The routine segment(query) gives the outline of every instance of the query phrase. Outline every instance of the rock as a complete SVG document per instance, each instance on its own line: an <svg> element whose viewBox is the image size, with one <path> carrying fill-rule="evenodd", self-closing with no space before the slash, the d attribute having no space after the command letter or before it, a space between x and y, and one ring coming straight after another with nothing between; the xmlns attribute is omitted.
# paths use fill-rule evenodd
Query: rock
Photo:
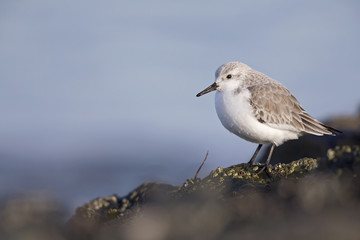
<svg viewBox="0 0 360 240"><path fill-rule="evenodd" d="M360 212L360 146L344 146L329 149L326 157L316 159L312 158L304 158L285 164L278 163L270 167L273 178L269 178L265 173L257 174L261 164L249 167L245 163L225 168L219 167L203 179L189 179L180 187L156 183L145 183L124 197L119 197L115 195L104 198L98 198L79 208L68 224L69 234L74 239L85 239L91 235L91 239L104 239L108 237L126 239L238 239L240 235L246 238L258 238L277 239L281 238L306 239L357 239L360 235L360 220L357 213Z"/></svg>
<svg viewBox="0 0 360 240"><path fill-rule="evenodd" d="M64 221L66 221L64 214L64 210L61 204L53 198L42 192L28 192L7 197L0 200L0 239L7 240L17 239L22 240L32 239L43 240L51 239L56 240L60 240L65 239L62 230Z"/></svg>

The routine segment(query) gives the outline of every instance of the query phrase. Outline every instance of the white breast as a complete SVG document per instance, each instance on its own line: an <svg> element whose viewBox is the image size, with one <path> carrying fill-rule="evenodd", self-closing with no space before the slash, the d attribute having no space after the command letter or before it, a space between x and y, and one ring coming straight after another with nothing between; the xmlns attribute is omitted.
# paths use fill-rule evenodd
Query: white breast
<svg viewBox="0 0 360 240"><path fill-rule="evenodd" d="M221 92L217 91L215 97L215 105L217 114L224 127L236 135L246 140L260 144L269 143L274 143L275 145L279 145L288 140L298 138L298 133L292 132L290 131L273 128L265 124L259 122L254 116L252 107L249 101L251 94L247 89L243 89L241 92L236 94L232 91L223 91Z"/></svg>

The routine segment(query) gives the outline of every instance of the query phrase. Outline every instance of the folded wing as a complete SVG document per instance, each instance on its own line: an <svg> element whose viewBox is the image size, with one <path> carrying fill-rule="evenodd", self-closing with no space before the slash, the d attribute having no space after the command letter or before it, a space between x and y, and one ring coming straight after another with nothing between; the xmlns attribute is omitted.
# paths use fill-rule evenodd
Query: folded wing
<svg viewBox="0 0 360 240"><path fill-rule="evenodd" d="M260 85L255 85L248 88L251 94L251 98L250 103L253 108L253 112L259 122L263 123L275 128L302 133L307 133L320 136L325 134L328 135L335 135L335 133L340 133L340 131L325 125L308 114L301 106L297 99L293 96L289 90L279 83L271 80L270 82Z"/></svg>

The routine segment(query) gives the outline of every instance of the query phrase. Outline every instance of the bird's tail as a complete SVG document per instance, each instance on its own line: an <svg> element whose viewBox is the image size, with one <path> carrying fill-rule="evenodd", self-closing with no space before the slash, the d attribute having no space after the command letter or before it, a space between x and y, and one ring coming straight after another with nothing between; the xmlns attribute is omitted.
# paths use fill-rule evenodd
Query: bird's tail
<svg viewBox="0 0 360 240"><path fill-rule="evenodd" d="M304 131L310 134L321 136L325 134L328 135L336 135L342 132L334 128L328 126L324 124L312 117L304 111L300 115L302 122L302 123L304 127Z"/></svg>

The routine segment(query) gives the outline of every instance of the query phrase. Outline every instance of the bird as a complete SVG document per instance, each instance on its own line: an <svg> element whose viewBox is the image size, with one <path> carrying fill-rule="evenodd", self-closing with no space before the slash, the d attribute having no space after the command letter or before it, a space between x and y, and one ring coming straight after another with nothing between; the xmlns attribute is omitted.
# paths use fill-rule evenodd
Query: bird
<svg viewBox="0 0 360 240"><path fill-rule="evenodd" d="M279 82L241 62L229 62L222 65L216 70L215 77L215 82L195 96L199 97L210 92L215 91L215 106L218 117L224 127L232 133L248 141L259 144L249 162L250 166L254 164L255 159L263 144L271 144L271 148L263 168L258 173L265 171L270 177L269 165L274 148L289 140L294 140L305 134L310 134L319 136L328 135L335 135L342 132L317 120L306 112L299 102L289 90Z"/></svg>

